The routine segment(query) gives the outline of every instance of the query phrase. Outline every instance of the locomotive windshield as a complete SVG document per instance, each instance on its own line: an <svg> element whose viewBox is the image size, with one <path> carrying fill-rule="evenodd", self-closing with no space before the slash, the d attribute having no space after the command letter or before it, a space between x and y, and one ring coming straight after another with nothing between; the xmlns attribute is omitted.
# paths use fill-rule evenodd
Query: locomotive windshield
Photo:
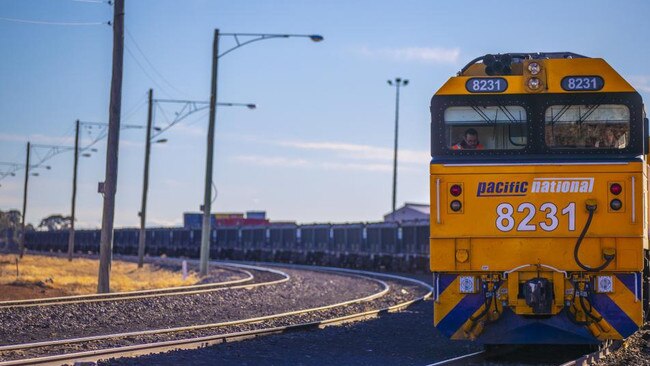
<svg viewBox="0 0 650 366"><path fill-rule="evenodd" d="M628 107L624 105L595 105L553 105L546 109L545 116L545 141L547 146L551 148L624 149L627 145L629 140L630 120L630 112Z"/></svg>
<svg viewBox="0 0 650 366"><path fill-rule="evenodd" d="M527 115L524 107L513 105L505 106L467 106L449 107L444 112L445 131L448 148L453 150L466 149L475 149L498 150L521 149L526 146L527 141L526 132Z"/></svg>

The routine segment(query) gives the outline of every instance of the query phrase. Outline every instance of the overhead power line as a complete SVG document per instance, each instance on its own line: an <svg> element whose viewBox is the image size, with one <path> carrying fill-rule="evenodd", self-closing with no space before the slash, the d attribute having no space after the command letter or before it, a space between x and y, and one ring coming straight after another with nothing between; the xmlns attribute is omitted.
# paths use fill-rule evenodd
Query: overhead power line
<svg viewBox="0 0 650 366"><path fill-rule="evenodd" d="M110 22L107 21L103 22L61 22L45 21L22 19L14 18L0 17L0 21L1 20L12 22L34 24L45 25L68 26L83 26L106 25L110 25Z"/></svg>
<svg viewBox="0 0 650 366"><path fill-rule="evenodd" d="M129 31L128 29L125 29L127 35L133 43L138 51L153 71L160 77L162 81L173 89L180 94L184 94L182 91L177 88L164 77L157 69L142 50L135 39Z"/></svg>
<svg viewBox="0 0 650 366"><path fill-rule="evenodd" d="M156 81L147 71L137 58L130 49L130 47L126 46L125 47L124 46L125 50L126 50L128 55L132 57L136 64L142 71L146 77L152 81L161 91L164 95L170 96L170 95L165 88Z"/></svg>

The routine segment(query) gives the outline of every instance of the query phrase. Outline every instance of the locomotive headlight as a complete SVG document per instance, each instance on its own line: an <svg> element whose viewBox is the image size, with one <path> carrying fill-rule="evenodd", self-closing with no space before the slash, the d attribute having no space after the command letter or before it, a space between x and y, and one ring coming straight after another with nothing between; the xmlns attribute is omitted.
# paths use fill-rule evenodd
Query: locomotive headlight
<svg viewBox="0 0 650 366"><path fill-rule="evenodd" d="M622 204L621 200L617 199L613 199L610 203L610 205L611 209L617 211L621 209L622 205Z"/></svg>
<svg viewBox="0 0 650 366"><path fill-rule="evenodd" d="M475 293L477 292L476 279L474 276L460 276L459 281L459 290L461 294L466 294Z"/></svg>
<svg viewBox="0 0 650 366"><path fill-rule="evenodd" d="M530 89L532 90L536 90L540 88L541 84L541 80L535 77L534 77L529 79L527 84Z"/></svg>
<svg viewBox="0 0 650 366"><path fill-rule="evenodd" d="M601 293L613 293L613 276L597 276L596 279L596 292Z"/></svg>
<svg viewBox="0 0 650 366"><path fill-rule="evenodd" d="M536 62L532 62L528 64L528 71L533 75L538 75L541 70L541 66Z"/></svg>
<svg viewBox="0 0 650 366"><path fill-rule="evenodd" d="M453 200L450 204L450 207L452 211L457 212L462 208L462 206L461 202L457 200Z"/></svg>

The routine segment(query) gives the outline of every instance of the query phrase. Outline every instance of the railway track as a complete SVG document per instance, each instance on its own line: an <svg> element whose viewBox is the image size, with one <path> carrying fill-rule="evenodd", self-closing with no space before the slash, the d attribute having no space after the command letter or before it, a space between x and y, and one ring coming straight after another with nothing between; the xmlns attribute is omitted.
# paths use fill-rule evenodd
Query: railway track
<svg viewBox="0 0 650 366"><path fill-rule="evenodd" d="M361 271L326 269L320 269L323 271L343 273L347 276L351 276L374 281L379 284L381 290L369 295L333 304L264 316L217 323L201 324L191 326L102 335L98 336L11 345L0 347L0 357L6 359L0 365L18 365L59 364L80 361L95 361L101 358L133 356L160 352L172 349L190 349L268 334L321 327L378 316L384 312L396 311L431 295L431 287L419 281L396 276L373 274ZM373 306L373 302L392 294L391 291L403 295L404 287L400 287L399 282L422 288L421 295L379 306ZM83 351L74 351L79 349L86 349Z"/></svg>
<svg viewBox="0 0 650 366"><path fill-rule="evenodd" d="M579 348L568 346L554 346L552 354L544 350L545 346L508 346L497 348L493 348L456 357L434 363L427 366L473 366L471 365L492 366L511 365L515 364L524 366L529 365L533 366L538 365L581 366L593 365L606 357L620 347L624 343L620 341L608 341L601 344L596 351L586 354L580 353ZM544 354L544 357L531 357L530 350L534 347L538 354ZM568 356L572 354L575 355L577 351L578 356ZM567 358L574 358L567 362Z"/></svg>
<svg viewBox="0 0 650 366"><path fill-rule="evenodd" d="M186 295L212 291L232 288L238 285L243 286L259 286L280 283L288 280L289 276L285 273L264 268L256 268L253 266L247 266L251 270L240 268L235 264L229 266L223 265L221 267L241 273L243 277L235 280L176 287L113 293L101 294L78 295L70 296L35 299L3 301L0 301L0 308L11 308L68 304L73 304L94 302L126 300L141 299L151 297L163 296ZM255 282L256 278L251 271L276 273L281 279L272 281L260 282Z"/></svg>

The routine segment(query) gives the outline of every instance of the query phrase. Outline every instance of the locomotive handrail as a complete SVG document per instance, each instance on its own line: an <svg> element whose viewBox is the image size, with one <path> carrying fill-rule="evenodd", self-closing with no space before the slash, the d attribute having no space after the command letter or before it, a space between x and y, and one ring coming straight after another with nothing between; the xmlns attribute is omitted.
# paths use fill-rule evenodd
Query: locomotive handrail
<svg viewBox="0 0 650 366"><path fill-rule="evenodd" d="M504 277L507 277L511 273L530 266L541 267L547 268L559 273L563 273L565 278L568 278L568 273L565 271L561 270L549 265L543 264L526 264L514 268L510 270L506 271L503 272Z"/></svg>

